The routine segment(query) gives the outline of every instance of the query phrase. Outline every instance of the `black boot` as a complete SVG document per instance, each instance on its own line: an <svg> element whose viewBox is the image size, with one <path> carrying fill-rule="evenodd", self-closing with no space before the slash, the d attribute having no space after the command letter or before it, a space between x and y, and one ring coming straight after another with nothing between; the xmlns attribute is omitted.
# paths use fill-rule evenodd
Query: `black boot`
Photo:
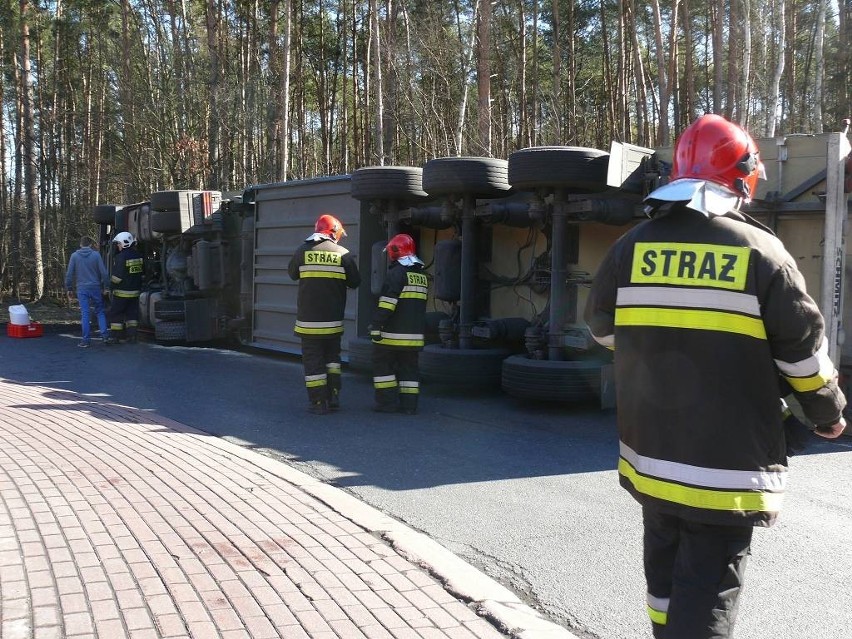
<svg viewBox="0 0 852 639"><path fill-rule="evenodd" d="M332 411L337 411L340 407L339 390L335 389L331 389L330 396L328 402L328 408Z"/></svg>
<svg viewBox="0 0 852 639"><path fill-rule="evenodd" d="M329 404L327 400L321 400L313 402L309 405L308 411L313 414L320 415L324 415L329 413Z"/></svg>

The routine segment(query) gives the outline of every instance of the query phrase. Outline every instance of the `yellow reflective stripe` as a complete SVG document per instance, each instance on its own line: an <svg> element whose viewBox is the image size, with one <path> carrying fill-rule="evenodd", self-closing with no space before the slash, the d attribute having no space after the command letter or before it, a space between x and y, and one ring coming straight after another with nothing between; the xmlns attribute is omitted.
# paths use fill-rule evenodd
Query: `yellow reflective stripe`
<svg viewBox="0 0 852 639"><path fill-rule="evenodd" d="M710 330L740 334L760 339L766 339L765 327L762 320L741 315L716 311L631 307L616 309L615 322L616 326L647 326L703 330Z"/></svg>
<svg viewBox="0 0 852 639"><path fill-rule="evenodd" d="M142 291L132 291L114 290L113 293L114 296L122 298L130 298L139 297Z"/></svg>
<svg viewBox="0 0 852 639"><path fill-rule="evenodd" d="M656 624L661 625L667 625L667 612L661 611L656 610L650 606L647 606L647 613L651 621Z"/></svg>
<svg viewBox="0 0 852 639"><path fill-rule="evenodd" d="M833 369L830 377L823 376L821 373L807 378L796 378L785 376L784 377L790 384L795 391L800 392L810 392L820 389L833 379Z"/></svg>
<svg viewBox="0 0 852 639"><path fill-rule="evenodd" d="M748 273L748 266L751 249L744 247L691 243L651 242L636 242L634 250L630 282L650 284L673 284L687 286L710 287L744 291Z"/></svg>
<svg viewBox="0 0 852 639"><path fill-rule="evenodd" d="M327 382L326 374L318 374L314 375L305 376L305 383L306 387L311 388L325 386Z"/></svg>
<svg viewBox="0 0 852 639"><path fill-rule="evenodd" d="M309 328L297 325L294 330L295 333L305 335L330 335L343 332L343 326L327 328Z"/></svg>
<svg viewBox="0 0 852 639"><path fill-rule="evenodd" d="M618 473L629 480L638 492L662 500L687 506L711 510L720 510L736 512L779 512L783 502L784 493L773 493L742 491L722 491L686 486L639 474L632 465L623 458L619 458Z"/></svg>
<svg viewBox="0 0 852 639"><path fill-rule="evenodd" d="M776 364L784 377L797 392L808 392L820 389L835 377L836 371L834 364L828 354L828 344L825 337L820 347L814 355L799 362L791 363L775 359Z"/></svg>
<svg viewBox="0 0 852 639"><path fill-rule="evenodd" d="M112 283L119 283L122 281L121 278L118 277L114 275L110 278Z"/></svg>
<svg viewBox="0 0 852 639"><path fill-rule="evenodd" d="M294 332L301 335L332 335L342 333L344 329L342 321L320 322L301 321L297 319Z"/></svg>
<svg viewBox="0 0 852 639"><path fill-rule="evenodd" d="M341 374L341 363L327 363L326 366L327 372L330 374Z"/></svg>
<svg viewBox="0 0 852 639"><path fill-rule="evenodd" d="M383 299L383 300L379 301L378 306L381 309L389 310L391 311L395 310L397 304L396 300L391 301L387 301Z"/></svg>
<svg viewBox="0 0 852 639"><path fill-rule="evenodd" d="M424 345L424 339L395 339L384 337L382 337L377 343L381 345L390 346L397 346L420 347Z"/></svg>
<svg viewBox="0 0 852 639"><path fill-rule="evenodd" d="M418 292L407 292L403 291L400 295L400 299L427 299L427 294Z"/></svg>
<svg viewBox="0 0 852 639"><path fill-rule="evenodd" d="M419 388L415 387L408 387L401 385L400 384L399 391L402 394L419 394Z"/></svg>
<svg viewBox="0 0 852 639"><path fill-rule="evenodd" d="M346 277L345 272L317 271L310 271L300 272L300 278L316 278L339 279L345 279Z"/></svg>
<svg viewBox="0 0 852 639"><path fill-rule="evenodd" d="M397 388L397 381L394 375L389 376L382 376L373 378L373 383L375 389Z"/></svg>

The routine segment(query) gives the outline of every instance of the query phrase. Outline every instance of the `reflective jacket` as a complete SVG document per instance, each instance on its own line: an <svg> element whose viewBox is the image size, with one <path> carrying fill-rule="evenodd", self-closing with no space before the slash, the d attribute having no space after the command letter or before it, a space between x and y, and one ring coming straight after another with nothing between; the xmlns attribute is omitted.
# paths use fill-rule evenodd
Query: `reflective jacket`
<svg viewBox="0 0 852 639"><path fill-rule="evenodd" d="M114 256L111 274L112 292L115 297L133 298L140 297L143 277L143 260L135 247L131 246L120 251Z"/></svg>
<svg viewBox="0 0 852 639"><path fill-rule="evenodd" d="M611 247L595 278L584 315L593 335L601 344L614 349L620 446L619 481L641 504L704 523L771 525L781 508L787 477L787 463L779 400L779 372L790 384L806 416L818 426L838 422L845 404L834 367L828 356L822 317L793 259L776 237L733 213L713 218L677 205L669 213L634 227Z"/></svg>
<svg viewBox="0 0 852 639"><path fill-rule="evenodd" d="M424 344L425 316L428 291L428 279L420 264L405 266L395 261L389 267L378 303L371 321L371 337L375 343L385 346L405 348L422 348Z"/></svg>
<svg viewBox="0 0 852 639"><path fill-rule="evenodd" d="M328 239L309 239L298 248L289 262L288 271L291 278L299 282L297 305L297 318L294 333L302 337L326 338L342 334L347 288L356 288L361 283L356 261L347 249Z"/></svg>

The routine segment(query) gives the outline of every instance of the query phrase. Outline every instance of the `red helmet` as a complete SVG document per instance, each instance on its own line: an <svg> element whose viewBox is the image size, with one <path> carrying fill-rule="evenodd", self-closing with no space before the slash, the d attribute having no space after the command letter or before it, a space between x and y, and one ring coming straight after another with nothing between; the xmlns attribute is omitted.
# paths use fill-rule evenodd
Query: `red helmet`
<svg viewBox="0 0 852 639"><path fill-rule="evenodd" d="M396 234L388 243L385 249L390 259L397 260L402 257L409 256L415 256L416 250L414 239L409 234Z"/></svg>
<svg viewBox="0 0 852 639"><path fill-rule="evenodd" d="M347 236L342 224L337 218L329 214L322 214L317 220L315 226L315 232L327 236L336 243L340 241L341 238Z"/></svg>
<svg viewBox="0 0 852 639"><path fill-rule="evenodd" d="M748 133L737 125L718 115L707 114L700 117L685 129L675 145L674 158L671 180L689 178L705 180L724 186L748 202L756 192L757 180L764 174L757 145Z"/></svg>

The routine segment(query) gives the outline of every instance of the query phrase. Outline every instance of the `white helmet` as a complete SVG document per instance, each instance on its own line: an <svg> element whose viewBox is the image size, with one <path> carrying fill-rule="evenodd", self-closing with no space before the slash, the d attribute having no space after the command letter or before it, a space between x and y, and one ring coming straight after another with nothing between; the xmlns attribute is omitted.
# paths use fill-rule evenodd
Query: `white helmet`
<svg viewBox="0 0 852 639"><path fill-rule="evenodd" d="M113 242L114 242L120 245L122 249L127 248L133 245L136 241L132 234L128 232L120 232L113 238Z"/></svg>

